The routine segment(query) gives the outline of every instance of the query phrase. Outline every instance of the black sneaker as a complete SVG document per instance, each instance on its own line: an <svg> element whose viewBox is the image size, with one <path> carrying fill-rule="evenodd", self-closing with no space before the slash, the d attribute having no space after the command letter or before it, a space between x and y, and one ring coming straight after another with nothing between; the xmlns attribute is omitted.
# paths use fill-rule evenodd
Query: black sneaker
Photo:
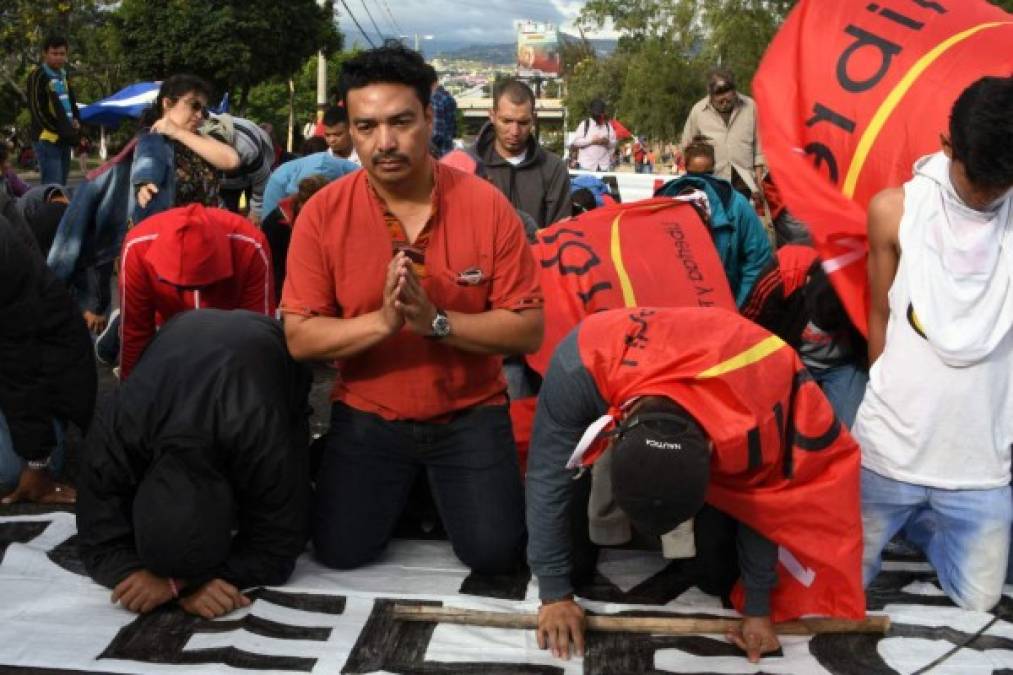
<svg viewBox="0 0 1013 675"><path fill-rule="evenodd" d="M100 333L96 339L94 348L97 360L102 364L108 366L114 366L118 363L120 347L119 329L120 321L120 310L117 309L112 312L104 330Z"/></svg>

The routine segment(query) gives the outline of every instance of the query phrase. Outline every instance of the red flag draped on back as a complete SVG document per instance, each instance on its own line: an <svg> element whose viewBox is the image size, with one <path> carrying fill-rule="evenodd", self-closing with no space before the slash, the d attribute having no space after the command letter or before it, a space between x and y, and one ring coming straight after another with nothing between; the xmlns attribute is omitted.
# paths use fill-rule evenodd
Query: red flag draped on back
<svg viewBox="0 0 1013 675"><path fill-rule="evenodd" d="M581 359L611 411L641 395L661 395L676 401L698 421L714 444L707 501L779 545L778 584L771 596L771 618L780 622L811 614L857 619L865 616L865 597L861 583L862 529L859 500L860 450L796 354L783 340L731 311L719 309L637 308L597 313L582 322L578 339ZM737 608L742 609L741 588L732 595ZM597 456L592 449L584 458L585 465Z"/></svg>
<svg viewBox="0 0 1013 675"><path fill-rule="evenodd" d="M938 150L940 134L947 133L949 111L960 92L983 75L1008 75L1013 69L1013 16L982 0L836 0L801 0L770 44L752 84L760 115L760 135L771 172L790 211L810 228L825 267L852 320L865 333L867 324L866 241L866 206L877 192L910 179L915 159Z"/></svg>
<svg viewBox="0 0 1013 675"><path fill-rule="evenodd" d="M545 335L540 351L526 358L530 366L544 375L555 347L585 316L606 309L637 306L711 306L735 310L735 303L708 228L692 205L666 197L662 197L593 210L540 231L532 252L540 264L540 282L545 298Z"/></svg>
<svg viewBox="0 0 1013 675"><path fill-rule="evenodd" d="M714 306L735 310L734 300L707 226L691 204L666 197L600 208L540 230L532 251L540 264L540 281L545 299L544 311L545 331L540 351L526 357L529 365L543 376L557 344L586 316L602 310L640 305L669 306ZM510 410L521 466L525 465L536 398L512 400Z"/></svg>

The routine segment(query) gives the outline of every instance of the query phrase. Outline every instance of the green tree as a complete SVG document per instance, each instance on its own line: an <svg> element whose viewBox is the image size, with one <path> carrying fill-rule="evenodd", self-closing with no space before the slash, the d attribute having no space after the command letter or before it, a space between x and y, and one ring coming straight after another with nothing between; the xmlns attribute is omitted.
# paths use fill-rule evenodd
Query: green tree
<svg viewBox="0 0 1013 675"><path fill-rule="evenodd" d="M115 15L115 25L124 53L128 54L132 74L139 79L162 79L176 73L189 72L207 78L221 91L230 90L237 109L242 110L253 86L273 80L285 80L299 70L309 57L322 48L327 54L340 48L341 38L333 19L333 3L329 2L322 8L313 0L222 0L212 3L199 3L188 0L166 0L162 2L147 0L123 0Z"/></svg>
<svg viewBox="0 0 1013 675"><path fill-rule="evenodd" d="M259 122L269 122L275 127L278 139L284 143L285 131L288 125L289 91L287 80L276 79L251 87L244 115ZM294 85L294 98L293 102L296 128L301 129L302 125L314 119L316 110L317 56L312 56L305 60L301 67L291 78ZM330 87L336 86L342 63L353 55L354 51L332 53L327 60L327 80Z"/></svg>

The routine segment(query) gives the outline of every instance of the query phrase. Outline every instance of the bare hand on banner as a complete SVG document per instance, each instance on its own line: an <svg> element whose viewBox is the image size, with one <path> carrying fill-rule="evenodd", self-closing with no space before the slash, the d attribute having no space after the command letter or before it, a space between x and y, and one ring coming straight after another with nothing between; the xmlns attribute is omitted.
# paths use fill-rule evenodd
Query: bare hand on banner
<svg viewBox="0 0 1013 675"><path fill-rule="evenodd" d="M399 278L396 296L395 307L401 313L408 328L417 334L423 336L431 335L433 331L433 321L436 316L436 307L429 299L409 260L404 253L399 253L397 259L402 261L399 265Z"/></svg>
<svg viewBox="0 0 1013 675"><path fill-rule="evenodd" d="M221 579L214 579L199 587L195 592L180 599L179 604L187 612L208 619L220 617L236 609L250 605L252 601L240 592L238 588Z"/></svg>
<svg viewBox="0 0 1013 675"><path fill-rule="evenodd" d="M5 505L23 502L42 504L74 504L76 500L76 490L71 486L56 482L52 477L48 469L37 469L25 468L21 473L17 487L0 502Z"/></svg>
<svg viewBox="0 0 1013 675"><path fill-rule="evenodd" d="M111 598L112 603L119 603L126 609L132 612L143 614L149 612L173 599L173 593L172 586L166 578L158 576L147 570L141 569L132 573L117 585L113 591Z"/></svg>
<svg viewBox="0 0 1013 675"><path fill-rule="evenodd" d="M542 605L538 612L537 642L540 649L549 648L555 657L568 660L571 652L570 646L572 641L574 654L583 656L584 649L585 613L579 604L572 599L568 598Z"/></svg>
<svg viewBox="0 0 1013 675"><path fill-rule="evenodd" d="M726 638L747 653L748 660L752 663L757 663L762 655L780 649L780 644L770 617L745 617L737 630L726 632Z"/></svg>

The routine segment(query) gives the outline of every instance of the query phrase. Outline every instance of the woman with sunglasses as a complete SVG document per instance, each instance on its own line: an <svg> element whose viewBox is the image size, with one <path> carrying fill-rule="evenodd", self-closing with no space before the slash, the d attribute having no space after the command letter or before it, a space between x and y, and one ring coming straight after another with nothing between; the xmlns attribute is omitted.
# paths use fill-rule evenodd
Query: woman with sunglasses
<svg viewBox="0 0 1013 675"><path fill-rule="evenodd" d="M211 86L198 77L182 74L170 77L163 82L153 106L142 115L142 130L134 156L131 172L132 195L135 201L131 221L135 225L148 216L170 208L195 203L216 207L220 205L219 196L219 172L237 169L240 158L232 146L197 132L206 117L206 108Z"/></svg>

